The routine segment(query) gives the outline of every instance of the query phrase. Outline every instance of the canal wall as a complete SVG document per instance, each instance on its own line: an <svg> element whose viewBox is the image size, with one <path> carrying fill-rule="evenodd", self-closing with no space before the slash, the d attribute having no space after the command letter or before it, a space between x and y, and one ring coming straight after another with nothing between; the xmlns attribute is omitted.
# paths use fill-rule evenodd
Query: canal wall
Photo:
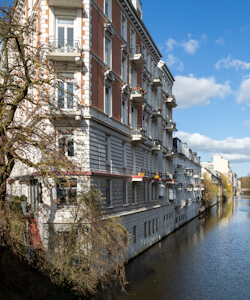
<svg viewBox="0 0 250 300"><path fill-rule="evenodd" d="M150 209L143 211L136 211L122 217L122 221L123 225L127 228L130 236L130 243L126 259L128 260L133 258L176 230L196 217L200 214L199 210L201 207L201 201L194 201L188 205L181 207L177 207L173 204L162 205L158 205L154 206Z"/></svg>

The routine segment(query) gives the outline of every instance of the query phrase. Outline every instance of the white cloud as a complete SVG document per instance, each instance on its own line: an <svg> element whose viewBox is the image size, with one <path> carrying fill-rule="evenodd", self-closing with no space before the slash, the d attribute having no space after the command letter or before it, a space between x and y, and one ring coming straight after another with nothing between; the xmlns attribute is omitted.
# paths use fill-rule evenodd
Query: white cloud
<svg viewBox="0 0 250 300"><path fill-rule="evenodd" d="M173 51L175 47L183 48L183 50L187 53L192 55L195 54L198 49L199 49L200 43L199 41L192 38L191 39L192 35L191 33L188 34L188 38L186 41L180 42L179 42L172 38L169 38L166 43L167 48L166 49L166 53L173 52ZM206 40L207 36L204 34L202 34L201 39L202 40Z"/></svg>
<svg viewBox="0 0 250 300"><path fill-rule="evenodd" d="M236 59L231 59L231 58L230 54L227 58L223 58L218 61L215 66L216 69L218 70L222 68L228 69L229 68L235 68L237 71L241 69L242 70L249 70L250 68L250 63L246 62Z"/></svg>
<svg viewBox="0 0 250 300"><path fill-rule="evenodd" d="M238 95L237 102L240 104L244 104L250 106L250 76L249 76L245 78L241 83Z"/></svg>
<svg viewBox="0 0 250 300"><path fill-rule="evenodd" d="M166 43L167 49L167 50L165 51L170 52L174 50L174 46L176 46L179 44L176 42L177 41L171 38L170 37Z"/></svg>
<svg viewBox="0 0 250 300"><path fill-rule="evenodd" d="M224 38L221 37L219 38L215 41L216 44L223 45L225 44L225 42Z"/></svg>
<svg viewBox="0 0 250 300"><path fill-rule="evenodd" d="M177 65L177 69L180 71L183 71L184 69L184 65L182 61L176 57L171 53L170 53L167 58L166 62L168 66L170 66Z"/></svg>
<svg viewBox="0 0 250 300"><path fill-rule="evenodd" d="M228 81L224 84L220 84L216 83L214 77L207 78L201 77L203 78L196 78L192 75L189 75L189 77L179 75L175 77L175 82L173 90L177 100L178 107L185 108L192 106L209 104L211 99L218 97L223 98L230 94L231 90Z"/></svg>
<svg viewBox="0 0 250 300"><path fill-rule="evenodd" d="M246 120L244 124L246 126L250 126L250 120Z"/></svg>
<svg viewBox="0 0 250 300"><path fill-rule="evenodd" d="M236 139L229 137L224 140L214 140L204 135L197 133L191 134L186 132L180 131L174 135L179 138L182 142L186 142L191 149L195 151L199 151L207 153L220 153L223 157L231 162L250 162L250 138L247 137L242 139Z"/></svg>
<svg viewBox="0 0 250 300"><path fill-rule="evenodd" d="M182 48L183 47L185 52L189 54L194 55L199 47L199 41L193 39L189 39L187 42L183 42L182 44Z"/></svg>

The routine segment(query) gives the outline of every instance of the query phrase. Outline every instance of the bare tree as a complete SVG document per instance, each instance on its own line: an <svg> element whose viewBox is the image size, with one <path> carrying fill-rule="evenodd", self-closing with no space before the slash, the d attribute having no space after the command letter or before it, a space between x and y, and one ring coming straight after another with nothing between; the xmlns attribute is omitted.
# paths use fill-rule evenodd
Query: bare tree
<svg viewBox="0 0 250 300"><path fill-rule="evenodd" d="M55 181L60 182L60 176L74 174L81 169L63 154L56 141L58 133L51 122L51 117L57 109L51 96L53 91L58 87L58 81L62 80L47 59L46 54L48 50L45 45L40 42L39 33L36 26L36 20L32 16L28 19L20 19L12 8L0 7L0 43L1 47L0 74L0 215L0 231L2 242L12 247L17 253L26 257L29 250L25 242L25 221L17 199L9 203L6 199L6 183L16 165L20 166L43 177L48 185ZM72 212L71 222L64 224L64 232L61 228L58 232L55 223L48 224L49 228L50 241L48 249L41 248L35 253L34 260L39 267L47 272L54 281L61 283L65 281L83 293L87 291L93 292L98 283L103 283L112 278L120 278L123 286L125 282L124 271L124 263L128 241L128 234L118 218L109 219L102 215L100 195L92 191L88 191L77 198L75 208Z"/></svg>

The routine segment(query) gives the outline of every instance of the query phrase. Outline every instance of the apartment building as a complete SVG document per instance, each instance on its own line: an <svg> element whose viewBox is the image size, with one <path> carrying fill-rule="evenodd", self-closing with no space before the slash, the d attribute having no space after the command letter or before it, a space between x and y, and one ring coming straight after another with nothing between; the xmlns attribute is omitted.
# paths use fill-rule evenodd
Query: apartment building
<svg viewBox="0 0 250 300"><path fill-rule="evenodd" d="M131 237L128 258L131 258L174 230L179 226L197 215L201 200L200 170L199 159L195 153L176 142L176 149L173 148L173 131L177 130L171 111L177 106L172 90L174 79L166 64L162 61L160 52L142 20L142 6L140 0L74 0L70 1L46 0L28 1L16 1L16 7L25 19L32 15L36 20L36 25L42 34L34 38L34 43L38 41L48 46L47 57L56 70L68 80L58 84L58 89L52 90L53 108L44 106L51 124L59 133L58 145L67 157L80 165L82 171L75 176L69 176L70 185L62 179L63 184L49 190L37 173L30 169L17 164L9 181L8 190L10 194L26 195L33 210L44 247L48 242L48 223L57 224L58 230L65 230L59 225L70 219L70 208L74 205L72 200L84 186L97 188L102 193L104 214L121 217ZM77 83L78 90L73 83ZM55 207L51 209L52 202Z"/></svg>
<svg viewBox="0 0 250 300"><path fill-rule="evenodd" d="M176 224L182 224L189 220L193 218L197 215L197 211L201 208L202 204L202 191L204 190L204 186L201 182L202 177L201 172L200 158L197 153L188 148L186 143L182 143L180 139L174 137L173 141L175 156L173 159L173 169L174 179L176 180L175 195L176 217Z"/></svg>

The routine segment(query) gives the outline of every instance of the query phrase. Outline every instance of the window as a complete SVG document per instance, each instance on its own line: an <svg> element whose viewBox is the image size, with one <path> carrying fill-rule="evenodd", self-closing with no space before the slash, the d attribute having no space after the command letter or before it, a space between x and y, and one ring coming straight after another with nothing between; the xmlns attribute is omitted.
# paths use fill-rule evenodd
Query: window
<svg viewBox="0 0 250 300"><path fill-rule="evenodd" d="M121 110L121 122L126 125L127 125L128 121L127 110L127 101L126 97L122 97Z"/></svg>
<svg viewBox="0 0 250 300"><path fill-rule="evenodd" d="M125 56L122 56L121 65L121 77L124 82L127 82L127 60Z"/></svg>
<svg viewBox="0 0 250 300"><path fill-rule="evenodd" d="M137 239L136 234L136 226L133 226L133 243L136 243L136 237Z"/></svg>
<svg viewBox="0 0 250 300"><path fill-rule="evenodd" d="M57 89L57 105L58 109L73 109L74 107L74 87L73 83L74 75L73 73L59 73L59 76L62 76L64 79L64 81L62 81L58 82Z"/></svg>
<svg viewBox="0 0 250 300"><path fill-rule="evenodd" d="M111 206L111 181L112 180L108 179L106 181L106 204L107 206Z"/></svg>
<svg viewBox="0 0 250 300"><path fill-rule="evenodd" d="M151 235L151 221L149 221L148 224L148 235Z"/></svg>
<svg viewBox="0 0 250 300"><path fill-rule="evenodd" d="M130 47L131 45L132 54L135 54L136 52L136 39L135 32L131 27L130 38Z"/></svg>
<svg viewBox="0 0 250 300"><path fill-rule="evenodd" d="M137 189L136 182L133 182L132 185L132 203L135 204L136 203L137 193Z"/></svg>
<svg viewBox="0 0 250 300"><path fill-rule="evenodd" d="M123 181L123 204L127 204L127 181Z"/></svg>
<svg viewBox="0 0 250 300"><path fill-rule="evenodd" d="M105 37L105 54L104 61L110 68L111 66L111 42L109 38L107 37Z"/></svg>
<svg viewBox="0 0 250 300"><path fill-rule="evenodd" d="M156 221L156 232L158 232L159 228L159 220L157 216Z"/></svg>
<svg viewBox="0 0 250 300"><path fill-rule="evenodd" d="M69 129L70 130L60 130L59 133L59 151L65 155L69 157L75 156L74 142L73 137L73 131Z"/></svg>
<svg viewBox="0 0 250 300"><path fill-rule="evenodd" d="M130 126L133 128L137 128L137 112L136 108L131 105L130 108Z"/></svg>
<svg viewBox="0 0 250 300"><path fill-rule="evenodd" d="M73 52L74 44L74 20L69 18L58 18L57 21L57 43L58 51L63 52Z"/></svg>
<svg viewBox="0 0 250 300"><path fill-rule="evenodd" d="M104 4L104 12L106 16L110 19L111 19L112 11L112 9L111 0L103 0L105 1Z"/></svg>
<svg viewBox="0 0 250 300"><path fill-rule="evenodd" d="M130 84L132 87L136 87L137 85L137 72L131 65L130 68Z"/></svg>
<svg viewBox="0 0 250 300"><path fill-rule="evenodd" d="M67 179L59 179L59 181L57 184L57 203L59 206L70 205L74 205L76 201L77 189L77 180L74 178L66 180Z"/></svg>
<svg viewBox="0 0 250 300"><path fill-rule="evenodd" d="M122 144L122 160L123 168L126 168L127 167L127 163L126 148L126 144L124 141Z"/></svg>
<svg viewBox="0 0 250 300"><path fill-rule="evenodd" d="M156 232L155 231L155 219L153 219L152 224L152 233Z"/></svg>
<svg viewBox="0 0 250 300"><path fill-rule="evenodd" d="M105 154L106 164L110 164L110 136L106 135L105 138Z"/></svg>
<svg viewBox="0 0 250 300"><path fill-rule="evenodd" d="M147 222L144 222L144 237L148 236L147 235Z"/></svg>
<svg viewBox="0 0 250 300"><path fill-rule="evenodd" d="M121 35L124 40L127 40L127 22L125 17L122 13L121 20Z"/></svg>
<svg viewBox="0 0 250 300"><path fill-rule="evenodd" d="M110 87L106 85L105 88L105 98L104 103L105 101L104 106L104 112L110 116L111 116L111 109L112 95L112 91L111 87Z"/></svg>

